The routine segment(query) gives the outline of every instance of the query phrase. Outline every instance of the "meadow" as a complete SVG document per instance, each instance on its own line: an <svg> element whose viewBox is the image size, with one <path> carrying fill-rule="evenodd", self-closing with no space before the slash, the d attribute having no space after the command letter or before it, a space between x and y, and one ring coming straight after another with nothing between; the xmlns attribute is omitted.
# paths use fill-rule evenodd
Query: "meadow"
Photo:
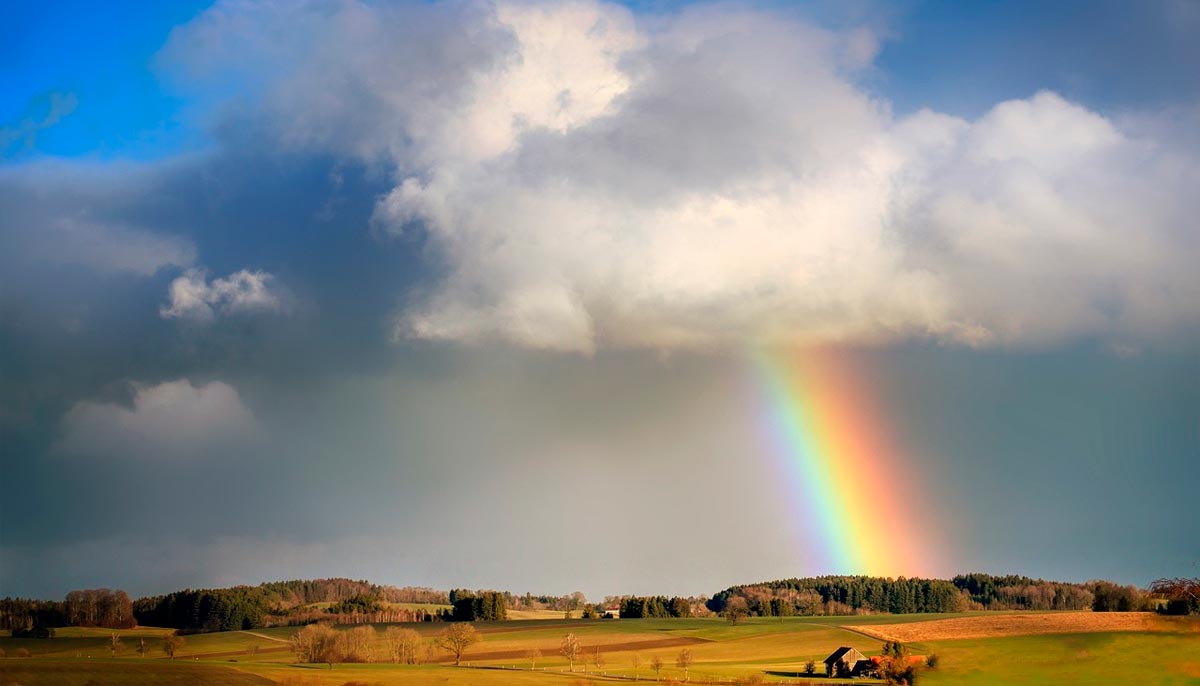
<svg viewBox="0 0 1200 686"><path fill-rule="evenodd" d="M111 630L63 628L53 640L0 637L0 686L178 684L314 686L460 685L569 686L657 679L651 664L655 656L663 662L658 681L680 683L685 676L675 659L686 648L694 659L686 674L693 683L735 683L840 684L841 680L804 675L805 663L812 660L822 672L821 661L838 646L851 646L868 655L880 653L881 637L906 637L912 654L939 655L938 668L922 672L920 684L1015 684L1150 684L1200 686L1200 621L1159 619L1151 615L1079 612L1049 613L987 613L767 618L748 618L735 627L720 619L639 619L605 620L528 619L475 624L484 639L467 650L461 667L454 667L445 652L433 653L431 662L419 665L369 664L297 665L286 643L295 627L189 635L173 661L161 653L162 629L144 628L117 631L123 645L116 657L111 657ZM565 634L574 632L583 648L573 674L558 649ZM430 640L446 624L405 624ZM384 659L383 625L375 625L380 631L376 654ZM136 652L139 638L146 641L147 655ZM598 668L593 659L598 649L603 661ZM868 678L844 683L873 683ZM15 657L24 648L31 657Z"/></svg>

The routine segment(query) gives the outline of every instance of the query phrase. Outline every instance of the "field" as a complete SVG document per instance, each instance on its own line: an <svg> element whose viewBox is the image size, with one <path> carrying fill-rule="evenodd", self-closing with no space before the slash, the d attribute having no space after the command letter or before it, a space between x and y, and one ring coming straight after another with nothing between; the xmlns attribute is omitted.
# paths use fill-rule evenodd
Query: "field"
<svg viewBox="0 0 1200 686"><path fill-rule="evenodd" d="M144 628L118 632L124 647L112 658L108 630L64 629L52 640L0 638L0 686L178 684L314 686L501 686L573 686L656 679L651 663L656 656L665 664L658 675L661 681L683 681L684 671L675 664L681 650L688 649L695 659L686 676L696 683L741 683L836 684L840 681L803 675L806 661L818 663L838 646L849 645L869 655L878 654L882 637L903 639L914 654L938 654L939 668L922 673L921 684L1151 684L1200 686L1200 621L1166 621L1153 615L1072 613L975 613L971 614L750 619L735 627L717 619L665 620L590 620L534 619L476 625L484 640L466 651L463 667L454 667L445 653L431 654L432 662L421 665L364 664L327 666L297 665L285 642L294 629L279 628L189 636L174 660L167 660L160 651L164 630ZM573 674L557 649L568 631L578 635L587 663L577 662ZM429 638L446 625L429 623L409 625ZM139 639L145 640L148 650L144 658L136 652ZM599 669L592 660L598 648L604 662ZM23 647L32 657L14 657Z"/></svg>

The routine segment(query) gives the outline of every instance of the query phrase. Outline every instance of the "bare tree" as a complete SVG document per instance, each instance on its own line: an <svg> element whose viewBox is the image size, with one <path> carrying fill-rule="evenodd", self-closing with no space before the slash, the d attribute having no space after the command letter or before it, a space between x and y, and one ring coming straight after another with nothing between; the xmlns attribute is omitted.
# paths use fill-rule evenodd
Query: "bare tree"
<svg viewBox="0 0 1200 686"><path fill-rule="evenodd" d="M389 654L393 663L415 664L419 661L420 635L415 630L392 626L388 628L385 635L385 639L388 647Z"/></svg>
<svg viewBox="0 0 1200 686"><path fill-rule="evenodd" d="M592 657L592 661L598 672L603 673L604 668L606 665L606 659L598 645L594 650Z"/></svg>
<svg viewBox="0 0 1200 686"><path fill-rule="evenodd" d="M123 643L119 635L114 631L110 636L110 650L113 657L123 648Z"/></svg>
<svg viewBox="0 0 1200 686"><path fill-rule="evenodd" d="M144 637L139 637L137 644L137 652L140 657L144 658L146 654L147 649L146 642Z"/></svg>
<svg viewBox="0 0 1200 686"><path fill-rule="evenodd" d="M563 638L559 651L561 655L569 660L571 672L574 672L574 665L579 656L580 650L580 645L577 637L573 633L569 633Z"/></svg>
<svg viewBox="0 0 1200 686"><path fill-rule="evenodd" d="M376 630L370 625L362 625L348 631L338 632L338 651L344 661L354 663L370 663L373 659L373 644L376 637Z"/></svg>
<svg viewBox="0 0 1200 686"><path fill-rule="evenodd" d="M634 652L631 656L631 663L634 670L635 677L635 681L638 681L640 677L639 670L642 663L642 659L640 653Z"/></svg>
<svg viewBox="0 0 1200 686"><path fill-rule="evenodd" d="M1167 612L1174 614L1185 614L1200 612L1200 577L1194 578L1164 578L1154 581L1150 587L1150 592L1155 595L1168 601Z"/></svg>
<svg viewBox="0 0 1200 686"><path fill-rule="evenodd" d="M169 659L174 659L177 652L186 642L184 638L176 633L172 633L163 638L163 650Z"/></svg>
<svg viewBox="0 0 1200 686"><path fill-rule="evenodd" d="M468 647L482 640L472 625L465 623L454 623L441 632L437 640L437 645L443 649L453 654L455 658L455 666L460 666L462 656Z"/></svg>
<svg viewBox="0 0 1200 686"><path fill-rule="evenodd" d="M651 659L650 663L651 669L655 672L656 678L655 676L656 681L660 681L660 673L663 668L665 663L660 656L654 655Z"/></svg>
<svg viewBox="0 0 1200 686"><path fill-rule="evenodd" d="M312 664L327 663L331 669L333 664L340 660L343 646L338 632L325 624L310 624L294 634L290 641L291 647L299 662Z"/></svg>
<svg viewBox="0 0 1200 686"><path fill-rule="evenodd" d="M688 671L693 661L693 653L688 649L682 649L678 655L676 661L676 666L684 671L684 682L688 681Z"/></svg>
<svg viewBox="0 0 1200 686"><path fill-rule="evenodd" d="M530 670L536 670L536 663L542 656L541 650L534 648L526 651L525 655L530 661L531 665Z"/></svg>

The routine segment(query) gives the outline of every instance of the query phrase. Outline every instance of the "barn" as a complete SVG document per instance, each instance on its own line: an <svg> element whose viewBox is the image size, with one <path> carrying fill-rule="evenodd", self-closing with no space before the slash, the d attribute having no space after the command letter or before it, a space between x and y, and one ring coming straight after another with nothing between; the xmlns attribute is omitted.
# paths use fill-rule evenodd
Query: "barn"
<svg viewBox="0 0 1200 686"><path fill-rule="evenodd" d="M827 677L860 676L875 669L875 664L861 652L851 647L844 646L839 648L824 660L825 669Z"/></svg>

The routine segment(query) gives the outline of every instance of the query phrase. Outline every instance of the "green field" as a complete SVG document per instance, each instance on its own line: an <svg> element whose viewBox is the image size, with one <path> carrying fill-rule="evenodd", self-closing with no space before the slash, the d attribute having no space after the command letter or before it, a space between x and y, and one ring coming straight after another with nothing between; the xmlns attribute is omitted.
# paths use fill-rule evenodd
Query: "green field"
<svg viewBox="0 0 1200 686"><path fill-rule="evenodd" d="M191 635L174 660L166 660L161 651L162 629L143 628L118 632L124 646L116 657L111 657L109 630L64 629L52 640L0 638L0 646L9 657L0 658L0 686L178 684L318 686L419 685L574 685L655 679L650 663L656 655L666 664L659 675L662 681L681 681L684 675L674 662L685 647L695 656L688 675L693 683L840 683L802 675L806 660L820 661L838 646L850 645L869 655L879 653L880 640L846 628L851 625L870 628L947 618L951 615L876 616L749 619L735 627L717 619L607 620L531 620L476 624L484 640L468 649L460 668L442 662L413 666L384 663L327 666L297 665L285 642L295 628ZM964 639L942 639L908 644L913 653L941 657L939 668L922 673L921 684L1127 684L1200 685L1200 623L1178 622L1150 631L1087 632ZM568 631L578 636L590 663L571 673L557 649ZM436 623L408 625L429 638L446 625ZM954 615L974 622L997 617L999 613ZM589 660L599 646L604 663L601 674ZM139 637L145 639L149 651L143 658L135 651ZM526 654L533 648L542 652L533 670ZM1091 613L1078 613L1079 624L1086 626ZM14 657L23 647L31 657ZM384 655L381 638L376 655ZM635 654L642 664L635 673ZM446 661L444 652L433 658Z"/></svg>

